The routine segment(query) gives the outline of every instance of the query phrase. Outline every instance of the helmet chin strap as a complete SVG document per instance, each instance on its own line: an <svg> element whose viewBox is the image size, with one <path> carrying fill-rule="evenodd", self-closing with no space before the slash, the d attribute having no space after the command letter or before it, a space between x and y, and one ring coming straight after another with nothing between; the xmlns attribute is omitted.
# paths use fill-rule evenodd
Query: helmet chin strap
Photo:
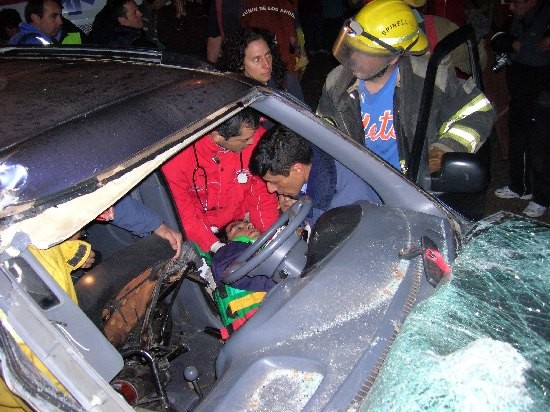
<svg viewBox="0 0 550 412"><path fill-rule="evenodd" d="M383 67L377 72L369 76L362 80L373 80L382 77L387 71L392 62L390 62Z"/></svg>
<svg viewBox="0 0 550 412"><path fill-rule="evenodd" d="M360 79L361 80L367 81L374 80L383 76L387 71L392 64L394 64L393 59L390 61L378 71L365 77L363 77L359 78L357 75L358 72L354 72L355 76L356 77Z"/></svg>

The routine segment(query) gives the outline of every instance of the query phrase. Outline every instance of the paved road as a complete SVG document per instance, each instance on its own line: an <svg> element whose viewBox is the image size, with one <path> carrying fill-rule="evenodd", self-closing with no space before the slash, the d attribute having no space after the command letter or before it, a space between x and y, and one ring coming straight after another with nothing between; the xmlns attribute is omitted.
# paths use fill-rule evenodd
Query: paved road
<svg viewBox="0 0 550 412"><path fill-rule="evenodd" d="M205 56L207 17L206 8L196 3L189 3L187 16L179 20L175 18L175 12L171 6L167 6L161 10L159 18L159 37L169 49L201 57ZM508 161L504 159L500 144L494 133L487 142L491 147L492 166L491 171L491 183L487 192L484 215L487 216L499 211L504 210L519 214L527 205L528 201L516 200L502 200L493 195L494 190L507 184ZM302 78L301 82L307 104L314 109L316 108L326 76L331 69L337 64L336 60L330 55L319 54L311 58L307 69ZM550 213L538 219L550 224Z"/></svg>

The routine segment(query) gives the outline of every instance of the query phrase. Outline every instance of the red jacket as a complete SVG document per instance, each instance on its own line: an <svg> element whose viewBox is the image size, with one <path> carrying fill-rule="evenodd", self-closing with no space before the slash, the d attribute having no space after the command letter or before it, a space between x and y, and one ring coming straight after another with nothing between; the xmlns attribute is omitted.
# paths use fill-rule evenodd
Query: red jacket
<svg viewBox="0 0 550 412"><path fill-rule="evenodd" d="M203 251L210 251L211 247L218 239L212 231L213 227L220 229L235 220L242 220L248 211L250 220L259 230L264 231L275 222L278 217L277 200L275 195L267 192L266 185L261 178L251 175L248 169L251 154L260 137L266 130L260 126L254 135L254 144L249 146L242 151L242 167L241 163L241 154L226 150L214 143L208 134L194 144L200 166L206 171L207 188L205 191L205 181L197 165L192 145L166 163L162 168L168 182L186 233L189 239L196 242ZM247 176L247 183L241 183L236 180L242 168ZM195 174L195 182L192 181Z"/></svg>

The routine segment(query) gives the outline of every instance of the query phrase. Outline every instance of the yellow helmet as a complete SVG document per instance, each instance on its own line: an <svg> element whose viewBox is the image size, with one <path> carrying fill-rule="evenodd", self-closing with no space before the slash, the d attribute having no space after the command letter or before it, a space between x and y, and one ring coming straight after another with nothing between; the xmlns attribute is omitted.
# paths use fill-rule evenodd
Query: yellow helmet
<svg viewBox="0 0 550 412"><path fill-rule="evenodd" d="M343 60L349 59L351 52L361 52L371 55L381 56L410 54L417 55L424 54L428 49L428 44L426 36L419 27L415 14L410 7L401 0L374 0L363 7L354 18L349 19L345 22L333 47L333 54L342 64L347 65Z"/></svg>

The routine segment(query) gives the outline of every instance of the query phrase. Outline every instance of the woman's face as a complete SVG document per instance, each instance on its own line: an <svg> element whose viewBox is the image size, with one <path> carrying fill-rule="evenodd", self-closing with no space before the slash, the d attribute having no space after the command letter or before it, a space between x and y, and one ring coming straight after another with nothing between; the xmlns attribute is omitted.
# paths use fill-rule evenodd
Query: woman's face
<svg viewBox="0 0 550 412"><path fill-rule="evenodd" d="M272 72L272 54L266 41L262 39L258 39L249 43L245 51L244 61L243 63L245 75L258 81L265 84L270 80Z"/></svg>

